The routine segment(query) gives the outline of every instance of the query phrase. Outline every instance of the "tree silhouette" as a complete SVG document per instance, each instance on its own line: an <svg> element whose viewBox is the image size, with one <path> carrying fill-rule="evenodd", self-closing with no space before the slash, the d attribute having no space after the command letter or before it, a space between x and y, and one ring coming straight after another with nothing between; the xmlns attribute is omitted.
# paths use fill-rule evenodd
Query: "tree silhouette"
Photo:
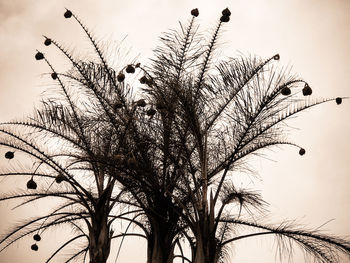
<svg viewBox="0 0 350 263"><path fill-rule="evenodd" d="M253 56L219 60L215 54L222 27L230 20L230 12L227 7L222 13L209 41L199 34L195 19L199 14L198 9L193 9L188 23L179 30L163 34L162 43L155 51L155 56L148 67L134 62L117 71L110 67L96 41L87 28L70 10L66 10L63 17L74 19L86 34L99 60L77 60L55 40L45 37L44 45L55 46L71 64L71 69L64 73L58 73L43 52L37 51L35 59L46 62L51 71L50 76L58 84L59 90L53 97L45 99L29 120L4 123L0 125L0 145L9 149L4 158L11 160L20 152L28 156L34 165L26 167L16 167L14 171L2 171L1 176L18 176L30 178L27 183L28 191L9 192L0 197L0 201L21 200L20 207L51 198L57 199L57 206L44 216L34 217L10 230L0 241L3 246L2 250L26 236L32 236L35 242L31 247L35 252L45 230L64 224L74 229L76 234L53 252L46 262L50 262L54 257L78 240L86 240L85 245L63 261L81 260L85 262L88 256L90 263L106 263L110 253L112 239L132 236L143 237L147 240L147 263L169 263L180 257L182 262L213 263L225 261L229 245L240 239L264 235L276 235L283 248L285 239L296 243L319 262L337 262L339 253L350 254L350 244L347 240L322 234L315 230L304 230L286 221L274 226L262 220L267 205L257 191L237 187L231 177L236 173L246 173L249 168L249 157L261 155L264 149L280 145L288 145L297 148L301 156L306 153L305 149L287 140L284 136L286 121L306 109L330 101L341 104L343 98L327 99L311 99L312 90L307 82L289 73L278 65L279 54L265 60ZM128 223L127 229L120 229L115 223L120 221ZM185 245L193 252L190 258L184 256ZM143 87L134 87L136 78ZM292 253L291 247L286 246L286 254ZM128 231L131 226L141 231Z"/></svg>

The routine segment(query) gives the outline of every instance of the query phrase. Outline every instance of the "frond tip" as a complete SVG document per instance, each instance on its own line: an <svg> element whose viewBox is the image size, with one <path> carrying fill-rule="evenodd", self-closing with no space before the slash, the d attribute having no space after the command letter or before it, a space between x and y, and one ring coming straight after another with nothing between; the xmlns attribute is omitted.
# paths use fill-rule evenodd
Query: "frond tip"
<svg viewBox="0 0 350 263"><path fill-rule="evenodd" d="M43 60L44 58L44 54L38 51L35 56L35 59L38 60Z"/></svg>
<svg viewBox="0 0 350 263"><path fill-rule="evenodd" d="M269 226L242 220L222 220L227 223L238 225L251 227L262 230L261 231L245 235L241 235L227 240L222 245L226 245L235 241L246 238L264 235L274 235L278 238L279 250L283 258L283 254L291 256L293 251L291 242L284 242L285 239L289 239L299 245L301 249L314 258L315 262L324 263L335 263L340 262L339 252L350 256L350 242L344 239L322 234L318 231L312 231L302 230L291 226L291 223L285 222L276 227ZM289 247L285 245L289 243Z"/></svg>
<svg viewBox="0 0 350 263"><path fill-rule="evenodd" d="M51 45L52 42L50 38L46 38L44 42L44 45L47 46Z"/></svg>
<svg viewBox="0 0 350 263"><path fill-rule="evenodd" d="M191 15L195 17L198 17L199 13L199 12L198 8L193 9L191 11Z"/></svg>
<svg viewBox="0 0 350 263"><path fill-rule="evenodd" d="M65 13L64 12L64 17L67 18L67 19L72 17L72 12L71 11L67 9Z"/></svg>
<svg viewBox="0 0 350 263"><path fill-rule="evenodd" d="M231 14L230 10L227 8L222 11L222 15L220 19L221 22L229 22Z"/></svg>

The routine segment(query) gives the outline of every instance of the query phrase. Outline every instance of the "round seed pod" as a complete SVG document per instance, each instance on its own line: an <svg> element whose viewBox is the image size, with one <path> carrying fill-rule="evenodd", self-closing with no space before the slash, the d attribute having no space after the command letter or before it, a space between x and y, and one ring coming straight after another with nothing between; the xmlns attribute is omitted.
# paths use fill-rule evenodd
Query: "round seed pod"
<svg viewBox="0 0 350 263"><path fill-rule="evenodd" d="M305 149L301 148L299 151L299 155L303 156L306 152Z"/></svg>
<svg viewBox="0 0 350 263"><path fill-rule="evenodd" d="M272 58L275 60L279 60L280 59L280 55L278 54L277 54Z"/></svg>
<svg viewBox="0 0 350 263"><path fill-rule="evenodd" d="M51 78L54 80L58 79L57 78L57 73L53 72L52 74L51 72Z"/></svg>
<svg viewBox="0 0 350 263"><path fill-rule="evenodd" d="M304 96L310 96L312 94L312 90L308 84L305 84L304 88L303 88L302 92Z"/></svg>
<svg viewBox="0 0 350 263"><path fill-rule="evenodd" d="M14 152L9 151L5 153L5 158L8 159L13 159L14 157Z"/></svg>
<svg viewBox="0 0 350 263"><path fill-rule="evenodd" d="M119 82L123 82L125 78L125 76L121 71L117 76L117 81Z"/></svg>
<svg viewBox="0 0 350 263"><path fill-rule="evenodd" d="M63 182L66 178L64 175L60 174L58 175L57 175L55 179L56 183L61 184L59 183Z"/></svg>
<svg viewBox="0 0 350 263"><path fill-rule="evenodd" d="M150 108L150 109L146 111L146 114L149 116L154 116L156 114L156 110L152 108Z"/></svg>
<svg viewBox="0 0 350 263"><path fill-rule="evenodd" d="M31 247L32 250L34 251L38 251L38 246L35 244L34 243Z"/></svg>
<svg viewBox="0 0 350 263"><path fill-rule="evenodd" d="M71 18L72 16L72 12L70 10L66 10L65 14L64 12L64 17L67 18Z"/></svg>
<svg viewBox="0 0 350 263"><path fill-rule="evenodd" d="M141 99L137 101L136 104L137 106L141 107L145 107L146 105L146 103L144 99Z"/></svg>
<svg viewBox="0 0 350 263"><path fill-rule="evenodd" d="M133 65L128 65L125 70L127 73L131 73L131 74L135 72L135 67L134 69Z"/></svg>
<svg viewBox="0 0 350 263"><path fill-rule="evenodd" d="M37 60L41 60L45 58L44 57L43 53L39 52L37 52L35 56L36 61Z"/></svg>
<svg viewBox="0 0 350 263"><path fill-rule="evenodd" d="M285 96L287 96L291 94L291 89L288 87L283 87L281 91L281 94Z"/></svg>
<svg viewBox="0 0 350 263"><path fill-rule="evenodd" d="M340 105L342 102L342 98L341 97L337 97L336 100L337 105Z"/></svg>
<svg viewBox="0 0 350 263"><path fill-rule="evenodd" d="M193 9L191 11L191 15L195 17L198 17L199 13L199 12L198 8Z"/></svg>
<svg viewBox="0 0 350 263"><path fill-rule="evenodd" d="M224 23L229 22L230 18L229 16L223 15L222 17L221 15L220 21L222 22L226 22Z"/></svg>
<svg viewBox="0 0 350 263"><path fill-rule="evenodd" d="M121 154L115 154L114 156L114 160L119 164L121 164L123 162L124 158L125 157Z"/></svg>
<svg viewBox="0 0 350 263"><path fill-rule="evenodd" d="M139 79L139 80L141 84L145 84L147 82L147 78L148 77L144 76Z"/></svg>
<svg viewBox="0 0 350 263"><path fill-rule="evenodd" d="M44 42L44 45L47 46L51 45L52 42L50 38L46 38Z"/></svg>
<svg viewBox="0 0 350 263"><path fill-rule="evenodd" d="M35 234L33 237L34 240L36 241L40 241L41 240L41 236L39 234Z"/></svg>
<svg viewBox="0 0 350 263"><path fill-rule="evenodd" d="M137 165L137 160L133 157L132 157L127 160L127 164L129 168L135 168Z"/></svg>
<svg viewBox="0 0 350 263"><path fill-rule="evenodd" d="M30 179L27 183L27 188L29 189L33 189L34 191L37 187L37 186L36 182L32 179Z"/></svg>
<svg viewBox="0 0 350 263"><path fill-rule="evenodd" d="M227 8L223 10L222 13L223 16L228 16L228 18L231 14L230 10Z"/></svg>

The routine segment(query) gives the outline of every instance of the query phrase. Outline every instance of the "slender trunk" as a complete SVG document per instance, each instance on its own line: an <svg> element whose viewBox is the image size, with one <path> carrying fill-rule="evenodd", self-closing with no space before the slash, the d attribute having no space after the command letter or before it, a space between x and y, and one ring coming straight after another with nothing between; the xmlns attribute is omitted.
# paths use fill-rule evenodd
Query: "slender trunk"
<svg viewBox="0 0 350 263"><path fill-rule="evenodd" d="M219 261L220 250L217 246L215 241L205 238L207 239L197 240L196 248L193 263L218 263Z"/></svg>
<svg viewBox="0 0 350 263"><path fill-rule="evenodd" d="M196 243L196 247L195 252L194 259L193 263L217 263L219 259L219 252L217 248L217 244L215 236L216 231L214 227L214 202L212 192L210 194L210 202L208 206L207 196L208 192L208 163L207 140L207 136L205 133L204 138L204 147L203 151L200 156L202 156L201 161L202 192L200 201L198 215L199 213L199 220L197 223L197 227L195 231Z"/></svg>
<svg viewBox="0 0 350 263"><path fill-rule="evenodd" d="M99 220L100 218L98 218L92 221L94 221L92 224L92 229L90 229L89 237L90 241L89 248L90 263L106 263L109 255L110 253L110 242L111 242L109 230L106 218L101 218L103 220Z"/></svg>
<svg viewBox="0 0 350 263"><path fill-rule="evenodd" d="M108 212L109 214L108 205L108 201L113 188L112 185L103 191L95 206L95 212L91 219L91 225L89 231L89 249L90 263L106 263L110 253L110 246L112 233L110 233L108 222Z"/></svg>
<svg viewBox="0 0 350 263"><path fill-rule="evenodd" d="M220 247L215 236L215 230L213 224L214 224L213 220L210 220L210 215L201 213L199 219L197 223L197 227L195 232L196 240L196 244L193 263L217 263L219 260L220 251Z"/></svg>
<svg viewBox="0 0 350 263"><path fill-rule="evenodd" d="M206 251L205 251L203 242L201 240L197 240L196 245L195 255L193 263L209 263L209 259L207 258L205 254Z"/></svg>
<svg viewBox="0 0 350 263"><path fill-rule="evenodd" d="M174 238L172 234L172 230L167 226L169 225L165 225L159 226L161 225L157 223L153 225L153 230L152 235L148 238L147 259L147 263L172 263L174 254L174 246L173 241Z"/></svg>

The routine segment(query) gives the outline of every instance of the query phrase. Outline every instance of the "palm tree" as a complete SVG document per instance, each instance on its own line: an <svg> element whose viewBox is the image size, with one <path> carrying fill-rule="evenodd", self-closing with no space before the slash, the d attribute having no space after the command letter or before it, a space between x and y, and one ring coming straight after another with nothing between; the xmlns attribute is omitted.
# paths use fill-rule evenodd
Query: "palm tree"
<svg viewBox="0 0 350 263"><path fill-rule="evenodd" d="M279 68L276 64L280 57L278 53L265 61L256 57L231 59L217 62L217 57L213 60L220 31L224 23L229 21L230 11L225 9L208 43L203 45L204 41L198 40L197 30L192 30L192 20L189 28L183 28L178 32L169 33L162 37L163 45L156 50L156 57L150 70L154 84L147 89L153 100L164 102L168 115L174 115L170 129L174 130L171 137L174 142L178 141L185 155L182 171L188 171L178 188L177 192L182 192L184 202L170 192L175 201L182 209L177 209L185 223L184 233L192 249L192 259L187 261L198 263L219 262L224 258L227 246L240 239L267 234L274 234L281 238L291 239L311 254L320 262L335 262L337 252L350 253L350 242L335 237L322 235L315 231L302 230L284 222L274 227L259 222L250 211L254 208L262 209L264 202L259 194L245 189L240 189L230 180L233 174L245 171L248 157L260 154L265 149L280 145L288 145L298 148L300 156L305 154L305 149L285 139L284 130L286 121L304 110L326 102L335 101L340 104L343 98L329 99L311 99L312 90L308 83L301 79L287 74L287 70ZM243 226L254 228L262 231L240 235L236 232ZM232 214L232 204L239 204L237 214ZM198 10L192 10L192 16L198 16Z"/></svg>
<svg viewBox="0 0 350 263"><path fill-rule="evenodd" d="M29 121L15 121L1 124L3 136L1 145L11 148L5 157L9 159L13 159L16 151L23 152L34 159L34 171L22 171L4 172L2 176L16 175L21 176L31 176L27 186L31 190L36 190L36 193L23 193L5 194L1 200L30 198L21 205L26 205L47 198L56 197L70 202L64 203L47 215L31 219L24 224L18 225L1 240L5 248L22 238L36 232L35 241L41 239L40 232L59 224L70 224L79 230L79 234L62 245L49 257L48 262L62 250L76 240L84 238L88 241L85 247L67 259L67 263L84 253L84 261L88 251L90 262L106 262L110 252L110 243L113 238L123 238L127 236L145 237L148 242L148 262L171 262L176 239L179 215L172 209L170 196L164 194L170 188L160 179L166 168L162 167L163 154L159 144L159 137L167 133L166 128L158 127L157 117L153 117L157 111L152 107L146 110L144 99L136 100L132 90L125 80L125 73L131 74L140 66L131 64L117 72L108 66L96 42L85 26L71 11L67 10L64 15L67 19L73 17L85 32L90 40L100 60L98 63L77 60L55 40L45 37L45 46L54 45L71 63L72 69L65 73L58 73L41 51L37 52L35 58L46 62L52 71L50 77L59 84L60 90L57 97L44 99L41 107ZM118 219L134 224L144 231L144 234L132 233L113 234L112 226ZM51 178L56 180L38 189L36 179L41 181L47 178ZM26 128L30 133L17 132L17 127ZM62 183L66 187L65 192L54 186ZM117 207L123 207L128 211L116 213ZM34 244L31 249L38 250L38 245ZM48 143L58 147L47 148ZM168 182L174 188L174 182ZM75 96L79 90L79 97ZM38 222L38 226L32 226Z"/></svg>
<svg viewBox="0 0 350 263"><path fill-rule="evenodd" d="M119 216L123 218L134 211L122 212L118 215L113 210L120 204L118 200L124 193L123 189L117 187L115 175L118 171L113 167L109 166L106 160L115 154L118 149L113 136L103 136L109 133L114 135L109 129L111 125L121 134L125 133L122 124L118 124L116 119L109 119L107 126L101 118L99 110L104 110L104 119L109 118L115 112L113 99L118 95L108 97L107 88L115 88L104 82L104 75L111 77L111 72L102 66L103 71L97 71L102 68L92 64L77 61L54 40L46 38L44 42L46 46L53 44L69 59L72 64L73 70L65 74L59 74L41 52L37 52L35 56L36 60L44 60L52 71L51 78L59 84L60 91L55 98L48 98L42 102L42 107L27 121L15 121L1 124L0 132L3 134L0 145L10 148L5 157L12 160L19 151L29 156L33 162L34 166L9 172L5 170L0 176L16 176L30 177L27 186L29 193L25 192L6 193L1 197L1 201L13 199L23 200L20 206L26 205L49 198L58 198L58 206L45 216L35 217L9 231L0 242L4 246L2 250L17 241L31 234L36 242L41 241L41 233L54 226L66 224L77 230L77 234L62 245L48 258L47 263L62 250L69 245L77 240L85 239L87 245L65 260L69 262L83 255L84 262L88 251L90 262L106 262L110 252L110 244L113 234L112 225ZM80 99L75 98L73 89L80 89ZM31 248L36 251L39 246L35 243ZM71 17L71 12L67 11L64 17ZM75 71L79 72L79 76L75 75ZM18 128L22 128L20 133Z"/></svg>
<svg viewBox="0 0 350 263"><path fill-rule="evenodd" d="M81 249L67 258L65 262L88 257L91 263L105 263L109 257L112 239L138 236L147 239L147 263L169 263L180 257L183 262L212 263L224 260L227 247L239 239L270 234L293 240L321 262L334 262L338 251L349 254L349 242L338 238L300 229L285 223L275 226L260 222L255 214L264 210L265 202L257 192L247 189L239 189L230 178L236 172L246 172L249 156L260 154L263 149L281 144L297 147L301 156L306 150L284 139L284 124L287 119L308 108L334 100L340 105L342 98L318 100L309 100L312 90L305 81L290 75L276 65L280 55L275 55L266 60L255 57L221 60L213 60L222 26L230 20L230 11L225 8L208 44L198 31L195 20L199 13L198 9L193 9L187 25L162 36L163 44L156 49L151 65L145 68L139 64L130 64L119 70L110 68L102 51L84 24L68 9L63 16L76 20L87 36L98 57L98 61L77 60L55 40L45 37L44 45L54 45L71 63L71 70L59 74L42 52L36 52L35 59L46 62L51 71L50 75L61 90L54 97L43 100L42 105L29 120L2 123L0 145L10 148L4 157L11 160L21 151L31 159L34 165L26 169L19 167L14 171L2 171L1 176L18 176L30 178L26 185L30 192L4 193L0 201L15 199L22 200L21 206L52 198L59 200L56 207L48 214L31 219L9 231L0 242L4 248L31 234L36 242L32 247L36 251L43 232L58 225L66 224L76 230L76 235L65 242L48 258L47 263L64 249L78 240L84 239L86 243ZM139 90L131 85L134 72L142 75L139 81L143 86ZM118 221L127 222L128 226L122 233L115 233ZM188 243L192 252L192 258L185 258L183 248ZM250 228L260 231L239 234L238 230ZM129 226L135 226L143 232L129 232ZM177 247L181 255L176 255Z"/></svg>

